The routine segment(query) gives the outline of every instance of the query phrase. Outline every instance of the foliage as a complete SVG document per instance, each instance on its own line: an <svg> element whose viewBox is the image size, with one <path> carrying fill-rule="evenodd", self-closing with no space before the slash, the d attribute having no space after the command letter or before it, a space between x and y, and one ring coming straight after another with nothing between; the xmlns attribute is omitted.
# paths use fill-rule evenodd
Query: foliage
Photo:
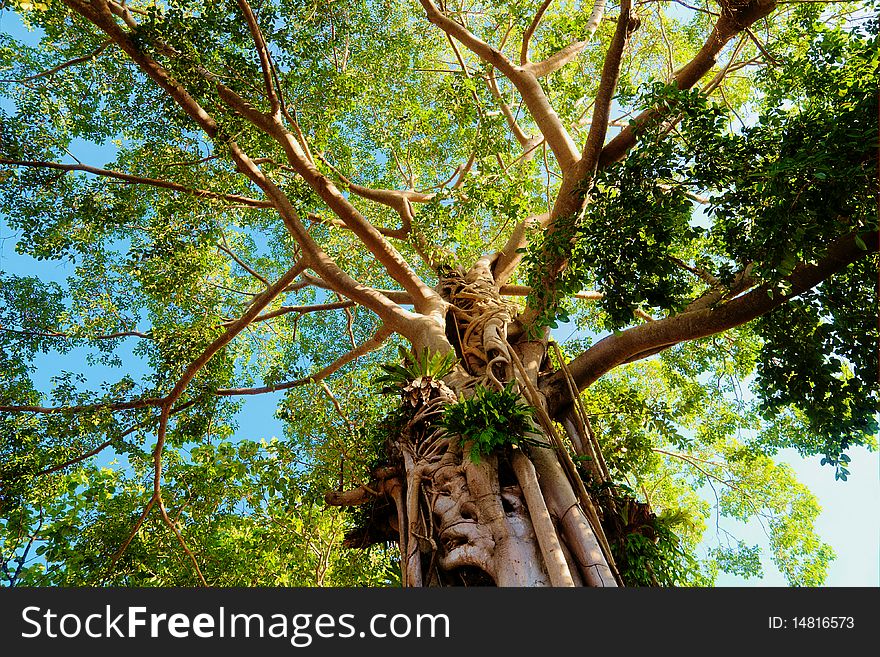
<svg viewBox="0 0 880 657"><path fill-rule="evenodd" d="M612 544L612 550L624 581L629 586L706 586L709 580L700 569L700 565L676 533L677 525L687 521L676 514L664 513L651 519L648 523L626 533Z"/></svg>
<svg viewBox="0 0 880 657"><path fill-rule="evenodd" d="M439 424L450 434L461 436L465 445L470 445L469 456L473 462L478 463L481 457L489 454L506 445L518 445L528 442L527 434L534 430L534 410L524 402L514 387L512 382L499 391L480 385L475 388L472 396L461 399L458 403L447 405Z"/></svg>
<svg viewBox="0 0 880 657"><path fill-rule="evenodd" d="M590 388L584 400L596 434L615 482L631 482L617 488L658 510L658 516L673 518L687 510L687 521L666 527L679 538L665 544L665 557L636 537L628 549L639 550L637 559L669 558L679 550L690 553L703 536L703 525L716 515L715 524L725 517L742 522L753 521L764 529L770 548L770 557L791 584L813 586L822 581L835 554L818 535L815 525L820 509L814 496L795 479L790 469L759 452L760 442L743 442L742 437L761 434L762 424L760 401L739 399L736 379L699 382L690 377L688 368L698 367L707 345L695 342L665 354L662 361L630 366ZM703 576L714 578L711 571L757 576L762 572L752 547L723 534L715 544L705 540L708 555L699 569ZM708 504L694 504L693 489L702 487L719 501L714 511ZM681 583L704 581L694 577L681 575ZM679 559L682 568L689 562ZM619 527L611 533L622 533Z"/></svg>
<svg viewBox="0 0 880 657"><path fill-rule="evenodd" d="M428 349L424 349L419 353L411 352L400 346L397 352L403 364L379 364L384 373L375 379L373 383L384 386L380 389L382 393L399 393L405 385L420 378L428 378L439 381L445 376L452 372L458 360L454 353L430 353Z"/></svg>
<svg viewBox="0 0 880 657"><path fill-rule="evenodd" d="M164 493L170 516L187 527L185 534L190 547L201 556L205 576L220 586L389 585L390 554L376 547L370 553L348 553L333 549L351 525L344 511L327 509L308 495L308 480L299 469L295 454L280 441L244 441L199 446L188 455L171 451L166 459L169 470ZM198 584L189 568L182 567L179 559L162 558L174 552L174 537L157 517L147 520L120 561L109 570L109 560L132 527L131 511L144 501L143 468L149 460L143 459L130 475L113 463L103 467L85 466L31 488L14 511L6 513L0 527L0 547L4 556L2 570L8 586L74 585L191 586Z"/></svg>
<svg viewBox="0 0 880 657"><path fill-rule="evenodd" d="M155 57L219 124L218 138L209 137L101 31L58 0L0 2L0 160L88 164L176 186L169 188L50 168L0 164L0 226L15 246L0 253L0 405L68 409L46 414L0 413L0 573L9 585L194 585L197 581L172 532L152 513L114 569L111 561L150 498L158 408L110 409L108 403L167 395L189 365L303 253L274 210L216 194L264 200L264 190L241 174L226 149L232 136L284 193L322 251L365 289L403 291L352 231L340 230L327 203L287 165L282 147L217 96L219 82L265 112L260 65L237 1L131 1L138 51ZM877 50L876 2L782 4L760 29L725 48L710 76L731 63L723 84L710 93L678 90L664 81L701 49L714 19L710 14L663 2L640 5L641 24L626 49L613 111L627 117L648 106L664 109L658 120L641 125L634 150L580 189L591 200L586 213L557 218L554 231L537 227L511 284L527 284L547 315L529 326L533 339L550 325L560 340L576 327L571 356L631 326L637 309L659 318L680 312L704 293L722 291L743 268L778 299L793 271L819 259L834 239L876 230ZM762 547L792 584L819 585L834 554L816 533L817 500L773 459L782 448L823 457L842 481L851 478L849 448L877 443L876 258L863 258L810 291L745 326L670 348L654 359L615 368L582 394L613 479L632 499L657 511L649 533L632 532L615 545L631 583L705 584L720 572L760 576L755 546L706 529L727 520L762 523L767 535ZM456 363L450 354L405 351L384 347L346 363L316 387L308 379L374 336L381 322L374 314L319 286L293 284L197 373L175 405L167 429L162 496L212 585L397 585L391 551L345 552L339 544L364 518L323 508L323 492L365 484L402 420L393 400L374 391L400 392L416 379L440 381ZM387 240L429 287L438 279L437 263L464 267L504 246L515 225L552 209L563 172L509 80L495 70L498 95L485 84L492 69L444 37L409 0L253 0L285 105L315 155L315 165L381 234L397 230L402 219L393 209L358 197L336 172L367 188L431 192L430 201L413 203L412 234ZM470 441L472 460L525 439L533 414L509 387L497 392L481 387L446 411L446 429ZM578 57L539 83L578 147L583 144L616 9L611 4L605 19ZM470 4L459 16L477 35L512 56L541 3L537 0ZM532 39L530 57L537 62L582 38L589 12L576 2L553 2ZM543 289L547 253L569 265L554 288ZM526 155L501 106L505 104L535 148ZM599 301L571 298L587 287L604 293ZM233 394L248 389L274 390L262 396Z"/></svg>

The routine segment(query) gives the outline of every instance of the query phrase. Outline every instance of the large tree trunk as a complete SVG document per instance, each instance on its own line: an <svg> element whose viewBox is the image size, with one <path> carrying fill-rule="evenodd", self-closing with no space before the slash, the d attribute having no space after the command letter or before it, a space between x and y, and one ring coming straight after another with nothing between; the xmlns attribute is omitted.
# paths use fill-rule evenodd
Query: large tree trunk
<svg viewBox="0 0 880 657"><path fill-rule="evenodd" d="M619 584L597 507L589 496L567 450L582 453L590 439L573 419L563 424L571 440L566 446L548 415L538 387L548 361L546 340L528 340L511 325L515 309L502 300L493 281L489 259L480 260L468 273L448 272L441 281L440 292L449 304L445 330L446 341L459 357L459 367L441 383L425 375L405 386L401 413L407 414L403 429L388 439L389 464L374 472L374 481L362 490L327 494L328 504L373 504L372 524L349 536L348 545L361 546L394 537L400 546L402 579L406 586L485 585L512 586L615 586ZM499 390L511 381L539 418L525 446L508 445L474 462L463 437L449 434L437 423L446 405L473 394L478 385Z"/></svg>

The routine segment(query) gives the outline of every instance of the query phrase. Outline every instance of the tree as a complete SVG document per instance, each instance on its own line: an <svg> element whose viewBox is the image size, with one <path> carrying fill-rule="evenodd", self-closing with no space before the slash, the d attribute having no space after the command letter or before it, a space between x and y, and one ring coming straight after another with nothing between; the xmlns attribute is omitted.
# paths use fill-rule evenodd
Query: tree
<svg viewBox="0 0 880 657"><path fill-rule="evenodd" d="M870 4L721 0L718 4L532 1L496 3L288 0L224 0L3 2L40 34L37 46L3 36L2 211L19 234L18 253L67 264L67 282L3 273L0 316L3 569L9 583L225 584L366 583L590 586L706 584L719 569L751 575L760 569L756 547L732 540L699 563L693 554L710 511L696 489L715 489L717 514L765 520L774 560L793 584L819 584L832 554L814 534L815 498L770 457L783 446L818 455L845 481L850 446L874 444L878 395L876 346L877 24ZM284 439L229 441L242 398L284 391L276 413L286 425ZM73 351L109 375L97 389L73 371L55 377L48 402L35 379L37 354ZM113 145L113 162L100 167L75 159L83 141ZM551 330L564 327L578 335L560 346Z"/></svg>

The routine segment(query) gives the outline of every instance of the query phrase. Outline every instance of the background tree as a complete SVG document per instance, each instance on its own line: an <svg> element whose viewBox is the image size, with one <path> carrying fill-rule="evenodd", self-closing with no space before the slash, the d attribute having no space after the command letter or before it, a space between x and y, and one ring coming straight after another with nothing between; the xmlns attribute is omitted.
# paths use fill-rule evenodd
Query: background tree
<svg viewBox="0 0 880 657"><path fill-rule="evenodd" d="M3 575L10 584L150 584L659 585L710 584L719 570L754 576L761 569L756 546L729 539L700 562L693 553L712 514L762 519L775 562L792 584L821 584L832 553L813 533L816 500L772 455L785 446L818 455L846 480L849 446L874 444L877 407L877 24L871 4L732 0L692 6L681 2L492 2L263 0L3 2L40 34L36 47L5 34L0 49L3 84L0 209L20 235L18 253L67 264L68 279L3 274L0 313L0 429ZM280 392L281 440L232 440L242 399ZM39 353L82 354L107 377L97 388L80 372L61 372L47 393L34 381ZM76 159L84 143L113 144L112 161L100 167ZM714 490L715 508L697 493Z"/></svg>

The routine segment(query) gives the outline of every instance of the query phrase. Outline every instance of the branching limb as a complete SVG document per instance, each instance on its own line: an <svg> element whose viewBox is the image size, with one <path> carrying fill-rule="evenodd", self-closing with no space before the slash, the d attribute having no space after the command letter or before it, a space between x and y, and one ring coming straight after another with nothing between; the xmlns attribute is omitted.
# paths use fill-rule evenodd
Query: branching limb
<svg viewBox="0 0 880 657"><path fill-rule="evenodd" d="M163 519L165 523L173 532L181 545L182 548L192 563L198 578L202 586L206 587L208 586L199 566L198 561L186 542L176 522L170 518L164 505L161 495L157 499L158 506Z"/></svg>
<svg viewBox="0 0 880 657"><path fill-rule="evenodd" d="M279 143L285 151L289 164L318 194L330 208L360 240L392 277L414 296L417 310L426 314L437 311L441 301L439 296L425 284L400 254L385 238L342 194L333 182L316 168L301 146L297 138L284 127L279 117L262 113L229 88L217 82L216 87L221 99L230 107ZM249 175L273 200L277 200L276 205L307 254L310 249L318 250L317 245L305 231L298 219L294 221L296 211L285 195L255 166L247 168ZM387 320L391 313L399 321L406 316L401 309L388 307L379 297L368 301L364 300L363 305L370 307ZM353 281L347 281L348 288Z"/></svg>
<svg viewBox="0 0 880 657"><path fill-rule="evenodd" d="M319 155L319 159L334 171L348 190L360 197L386 206L394 210L399 214L402 224L398 230L378 229L383 235L399 239L405 239L411 230L414 217L411 203L428 203L437 196L433 193L424 193L411 190L393 190L368 188L354 183L345 176L324 158Z"/></svg>
<svg viewBox="0 0 880 657"><path fill-rule="evenodd" d="M455 21L439 10L432 0L420 0L429 20L451 37L457 40L486 63L496 68L510 80L519 91L525 104L564 171L577 161L579 157L578 149L551 105L536 76L529 69L514 64L496 48L478 38L463 25Z"/></svg>
<svg viewBox="0 0 880 657"><path fill-rule="evenodd" d="M610 119L610 109L619 78L624 49L630 34L637 28L639 21L632 12L632 0L622 0L616 30L606 54L593 110L589 133L580 159L575 167L563 181L552 212L553 221L563 217L568 217L580 211L584 202L582 194L579 190L587 186L595 174L601 150L605 140ZM559 272L556 267L551 267L550 275L555 278ZM551 232L554 225L551 221Z"/></svg>
<svg viewBox="0 0 880 657"><path fill-rule="evenodd" d="M215 120L168 71L134 42L129 34L118 25L113 14L122 15L128 25L133 20L125 8L105 1L64 0L65 4L104 31L140 67L142 71L164 90L180 107L210 138L225 144L239 171L262 189L283 220L287 229L300 245L308 265L350 297L374 311L385 321L393 324L395 329L405 333L413 316L386 298L363 286L346 274L317 244L302 224L292 202L240 147L237 142L224 134ZM225 101L231 102L242 115L252 120L259 118L258 127L270 127L304 162L308 160L293 135L285 131L278 121L259 112L221 84L217 84L217 91ZM160 49L172 56L178 56L173 50L160 44ZM326 178L309 182L323 188ZM331 184L332 192L342 198ZM310 170L317 173L316 169L309 163Z"/></svg>
<svg viewBox="0 0 880 657"><path fill-rule="evenodd" d="M289 284L305 269L305 263L299 262L291 268L270 287L255 298L246 311L240 318L226 328L223 334L216 339L189 365L172 390L165 398L165 404L172 404L180 397L188 384L213 356L227 345L258 316L267 305L286 289Z"/></svg>
<svg viewBox="0 0 880 657"><path fill-rule="evenodd" d="M585 26L583 38L563 48L546 59L536 63L529 63L527 54L528 44L528 39L524 36L521 58L521 63L534 75L539 78L543 77L560 69L573 60L586 48L602 21L607 0L596 0L589 18ZM536 16L530 28L533 32L547 7L552 0L547 0ZM530 40L531 32L525 32Z"/></svg>
<svg viewBox="0 0 880 657"><path fill-rule="evenodd" d="M201 369L207 364L214 355L231 342L234 337L248 326L271 301L280 294L305 269L305 263L299 262L291 268L277 281L254 299L250 306L241 318L227 328L222 335L213 341L186 369L172 390L161 402L161 411L156 445L154 449L154 490L153 495L134 531L114 557L113 564L122 555L153 505L158 505L163 519L175 534L189 557L193 562L197 574L202 584L206 584L196 560L177 527L168 516L161 497L162 465L162 456L172 404L180 398L187 386Z"/></svg>
<svg viewBox="0 0 880 657"><path fill-rule="evenodd" d="M715 65L719 53L730 40L758 20L770 14L777 6L776 0L752 0L746 4L730 8L719 15L711 34L695 57L675 74L673 81L681 90L690 89ZM635 119L604 147L601 153L598 166L602 168L623 158L636 141L636 133L639 127L657 116L659 110L652 108L641 113Z"/></svg>

